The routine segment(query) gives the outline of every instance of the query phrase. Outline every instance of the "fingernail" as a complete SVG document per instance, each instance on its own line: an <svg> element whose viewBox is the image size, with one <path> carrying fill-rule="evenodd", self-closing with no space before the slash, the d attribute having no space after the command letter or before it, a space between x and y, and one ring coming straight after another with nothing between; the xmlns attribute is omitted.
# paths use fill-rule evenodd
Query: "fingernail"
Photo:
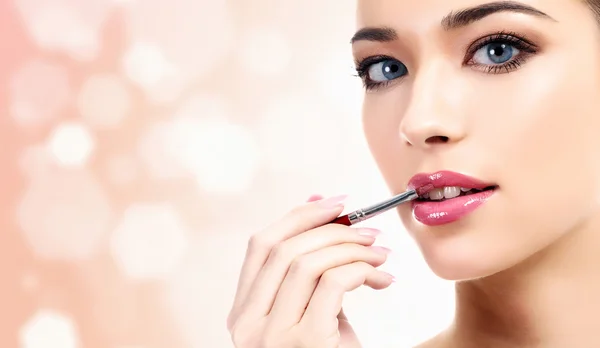
<svg viewBox="0 0 600 348"><path fill-rule="evenodd" d="M397 278L391 274L390 273L384 272L389 278L392 283L395 283L397 280Z"/></svg>
<svg viewBox="0 0 600 348"><path fill-rule="evenodd" d="M381 234L381 231L376 229L370 228L359 228L357 231L359 235L369 237L376 237Z"/></svg>
<svg viewBox="0 0 600 348"><path fill-rule="evenodd" d="M307 200L307 202L313 202L323 199L323 196L318 194L314 194L310 196Z"/></svg>
<svg viewBox="0 0 600 348"><path fill-rule="evenodd" d="M379 246L373 246L369 247L371 248L375 251L379 253L387 255L391 253L393 251L390 249L385 247Z"/></svg>
<svg viewBox="0 0 600 348"><path fill-rule="evenodd" d="M333 208L342 206L344 202L347 198L349 196L345 195L341 195L333 197L320 201L319 203L322 207L327 208Z"/></svg>

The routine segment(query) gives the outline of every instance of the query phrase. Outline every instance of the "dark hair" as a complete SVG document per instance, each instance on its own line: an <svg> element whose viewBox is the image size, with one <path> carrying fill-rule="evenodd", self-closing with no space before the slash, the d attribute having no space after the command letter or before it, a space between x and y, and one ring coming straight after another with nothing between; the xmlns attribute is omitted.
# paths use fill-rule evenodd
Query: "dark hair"
<svg viewBox="0 0 600 348"><path fill-rule="evenodd" d="M594 14L599 21L600 21L600 0L585 0L585 1L590 8L594 13Z"/></svg>

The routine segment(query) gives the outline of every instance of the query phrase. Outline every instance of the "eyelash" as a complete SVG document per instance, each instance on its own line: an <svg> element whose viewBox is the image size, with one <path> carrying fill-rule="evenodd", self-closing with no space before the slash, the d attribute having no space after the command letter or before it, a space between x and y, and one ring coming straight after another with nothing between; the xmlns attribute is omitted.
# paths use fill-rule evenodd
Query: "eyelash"
<svg viewBox="0 0 600 348"><path fill-rule="evenodd" d="M526 38L513 32L499 32L479 39L472 43L467 49L466 56L462 65L470 66L475 68L482 69L485 73L494 74L510 73L518 69L529 58L533 55L539 52L539 48L533 43ZM495 43L505 43L521 51L515 58L505 63L493 65L480 64L473 62L474 55L477 51L486 46ZM394 57L382 55L368 57L356 63L357 76L361 78L366 89L373 90L385 87L397 79L380 82L376 82L371 80L368 73L371 66L389 60L396 60Z"/></svg>
<svg viewBox="0 0 600 348"><path fill-rule="evenodd" d="M383 55L374 56L368 57L360 61L356 62L356 66L357 76L362 79L364 86L366 90L373 90L385 87L394 80L391 80L383 82L375 82L369 78L369 70L371 66L388 60L395 60L392 57Z"/></svg>
<svg viewBox="0 0 600 348"><path fill-rule="evenodd" d="M463 62L464 65L469 65L474 67L483 68L486 73L496 74L509 73L517 69L529 58L533 55L539 53L539 47L524 37L512 32L500 32L485 37L474 42L467 50L467 58ZM521 53L505 64L491 65L477 64L472 61L476 52L480 49L492 43L506 43L513 47L518 49Z"/></svg>

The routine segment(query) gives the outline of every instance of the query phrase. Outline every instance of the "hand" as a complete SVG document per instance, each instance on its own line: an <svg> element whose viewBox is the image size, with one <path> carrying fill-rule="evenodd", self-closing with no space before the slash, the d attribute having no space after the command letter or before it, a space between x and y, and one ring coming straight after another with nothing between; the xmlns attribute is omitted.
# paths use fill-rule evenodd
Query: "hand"
<svg viewBox="0 0 600 348"><path fill-rule="evenodd" d="M251 238L239 280L236 297L228 318L228 325L235 347L240 348L353 348L361 346L342 310L343 294L364 284L374 289L386 289L393 281L393 276L375 269L386 261L389 250L381 247L373 247L378 231L371 229L358 229L336 224L326 224L342 213L344 196L322 200L318 197L312 197L307 204L297 207L282 219Z"/></svg>

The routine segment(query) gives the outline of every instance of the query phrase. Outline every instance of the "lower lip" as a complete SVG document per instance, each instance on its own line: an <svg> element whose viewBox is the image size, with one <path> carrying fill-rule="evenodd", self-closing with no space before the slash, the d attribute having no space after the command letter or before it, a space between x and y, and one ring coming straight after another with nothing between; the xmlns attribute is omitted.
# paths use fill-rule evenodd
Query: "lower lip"
<svg viewBox="0 0 600 348"><path fill-rule="evenodd" d="M492 189L473 194L457 197L443 201L413 201L413 214L417 221L429 226L438 226L454 222L462 218L471 213L486 202L495 192L495 189Z"/></svg>

